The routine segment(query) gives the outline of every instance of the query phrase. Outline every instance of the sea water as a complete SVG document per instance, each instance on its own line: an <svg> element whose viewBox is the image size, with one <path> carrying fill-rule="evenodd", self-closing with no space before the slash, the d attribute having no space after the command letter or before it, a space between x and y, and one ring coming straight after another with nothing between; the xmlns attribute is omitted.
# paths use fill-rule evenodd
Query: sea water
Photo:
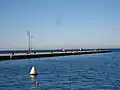
<svg viewBox="0 0 120 90"><path fill-rule="evenodd" d="M0 61L0 90L120 90L120 51L114 52L116 51L109 53L96 54L80 55L66 56L47 58L41 58L16 60ZM38 74L36 77L33 77L29 75L30 70L32 66L35 66L37 70ZM36 81L40 82L39 83L38 86L36 86Z"/></svg>

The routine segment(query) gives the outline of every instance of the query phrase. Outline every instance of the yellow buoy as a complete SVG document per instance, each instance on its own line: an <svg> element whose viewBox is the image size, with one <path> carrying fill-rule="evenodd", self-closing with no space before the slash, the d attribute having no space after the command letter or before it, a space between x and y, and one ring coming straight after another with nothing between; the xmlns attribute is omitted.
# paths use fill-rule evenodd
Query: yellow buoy
<svg viewBox="0 0 120 90"><path fill-rule="evenodd" d="M30 75L37 75L38 74L35 67L33 66L30 72Z"/></svg>

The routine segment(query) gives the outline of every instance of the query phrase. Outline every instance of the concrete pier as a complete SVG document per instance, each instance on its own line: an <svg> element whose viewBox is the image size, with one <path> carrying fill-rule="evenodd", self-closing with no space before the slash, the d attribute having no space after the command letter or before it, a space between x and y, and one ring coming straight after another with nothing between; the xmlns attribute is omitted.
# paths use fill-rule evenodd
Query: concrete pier
<svg viewBox="0 0 120 90"><path fill-rule="evenodd" d="M39 52L35 53L29 53L31 54L23 53L16 53L12 54L14 53L10 54L11 53L7 54L0 54L0 61L3 60L8 60L21 59L35 58L49 57L61 56L74 55L88 54L104 53L112 52L113 51L105 50L91 50L87 51L75 51L69 52L71 51L63 52L41 52L37 53Z"/></svg>

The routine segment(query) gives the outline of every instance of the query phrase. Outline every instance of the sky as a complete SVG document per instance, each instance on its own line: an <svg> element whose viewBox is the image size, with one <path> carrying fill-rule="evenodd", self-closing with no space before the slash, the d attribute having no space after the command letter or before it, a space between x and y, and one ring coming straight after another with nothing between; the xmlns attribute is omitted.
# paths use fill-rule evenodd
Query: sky
<svg viewBox="0 0 120 90"><path fill-rule="evenodd" d="M31 40L31 47L34 49L46 49L67 48L119 48L120 46L120 0L0 0L0 50L9 49L28 49L28 38L27 31L30 30L31 32L31 36L33 37Z"/></svg>

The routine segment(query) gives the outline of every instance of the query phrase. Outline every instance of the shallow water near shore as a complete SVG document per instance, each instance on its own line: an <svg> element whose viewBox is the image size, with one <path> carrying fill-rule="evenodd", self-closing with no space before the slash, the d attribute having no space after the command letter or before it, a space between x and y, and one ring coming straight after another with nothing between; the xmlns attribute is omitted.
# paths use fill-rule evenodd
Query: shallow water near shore
<svg viewBox="0 0 120 90"><path fill-rule="evenodd" d="M40 90L120 90L120 52L111 52L111 53L86 55L85 55L66 56L47 58L27 59L19 60L15 60L1 61L0 64L0 90L35 90L33 89ZM34 76L34 78L29 75L29 72L31 68L34 65L36 67L38 74L35 78ZM36 81L37 80L39 81L39 85L36 87L35 83Z"/></svg>

